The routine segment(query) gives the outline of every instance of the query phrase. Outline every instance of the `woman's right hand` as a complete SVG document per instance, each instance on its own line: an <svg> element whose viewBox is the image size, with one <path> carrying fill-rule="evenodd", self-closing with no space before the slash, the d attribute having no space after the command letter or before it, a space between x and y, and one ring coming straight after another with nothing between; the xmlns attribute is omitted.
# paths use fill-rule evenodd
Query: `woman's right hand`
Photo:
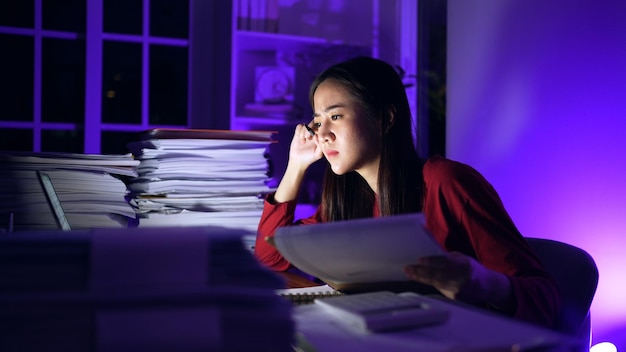
<svg viewBox="0 0 626 352"><path fill-rule="evenodd" d="M290 145L289 156L287 167L274 195L274 201L280 203L295 200L307 169L310 165L321 158L323 154L317 135L313 136L306 128L304 124L298 124L295 129L294 135Z"/></svg>
<svg viewBox="0 0 626 352"><path fill-rule="evenodd" d="M322 158L323 154L321 147L320 147L317 135L313 136L307 129L304 124L298 124L295 129L293 138L290 145L289 156L289 163L302 169L306 169L313 163Z"/></svg>

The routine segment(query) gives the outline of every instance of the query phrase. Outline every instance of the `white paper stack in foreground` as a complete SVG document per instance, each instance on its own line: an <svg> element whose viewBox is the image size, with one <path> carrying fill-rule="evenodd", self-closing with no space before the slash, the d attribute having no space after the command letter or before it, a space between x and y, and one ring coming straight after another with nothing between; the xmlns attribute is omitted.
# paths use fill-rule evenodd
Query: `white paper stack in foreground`
<svg viewBox="0 0 626 352"><path fill-rule="evenodd" d="M18 236L0 237L0 315L0 351L181 351L289 350L294 336L294 325L291 318L291 304L274 293L283 284L282 280L261 266L240 242L241 230L212 227L110 229L85 231L23 233Z"/></svg>

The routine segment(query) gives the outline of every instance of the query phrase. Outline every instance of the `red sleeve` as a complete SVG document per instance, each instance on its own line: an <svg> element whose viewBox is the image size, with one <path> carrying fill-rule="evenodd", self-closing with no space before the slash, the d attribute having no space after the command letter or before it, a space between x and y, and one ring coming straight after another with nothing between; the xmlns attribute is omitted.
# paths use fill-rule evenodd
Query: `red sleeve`
<svg viewBox="0 0 626 352"><path fill-rule="evenodd" d="M308 218L302 219L294 222L294 216L296 205L296 201L292 201L283 203L278 203L274 201L273 194L268 194L265 199L263 211L259 223L255 245L254 254L260 262L269 268L275 271L285 271L290 268L291 264L271 245L264 239L267 237L273 237L275 231L278 227L306 224L312 224L320 222L319 213L319 209L315 214Z"/></svg>
<svg viewBox="0 0 626 352"><path fill-rule="evenodd" d="M517 304L513 316L519 319L549 327L554 325L560 306L558 291L555 283L513 223L494 188L475 170L467 165L440 157L430 158L424 167L425 194L424 211L429 229L440 243L449 251L458 251L473 257L487 268L504 274L509 278Z"/></svg>

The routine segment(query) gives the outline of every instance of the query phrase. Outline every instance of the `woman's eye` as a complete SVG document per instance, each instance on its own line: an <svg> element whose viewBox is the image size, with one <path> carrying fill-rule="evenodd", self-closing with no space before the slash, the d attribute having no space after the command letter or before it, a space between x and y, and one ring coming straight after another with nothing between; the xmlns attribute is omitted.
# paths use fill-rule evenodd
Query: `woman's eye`
<svg viewBox="0 0 626 352"><path fill-rule="evenodd" d="M331 115L331 120L333 120L333 121L338 119L342 116L340 115Z"/></svg>
<svg viewBox="0 0 626 352"><path fill-rule="evenodd" d="M322 124L318 122L314 122L312 125L312 127L316 129L320 127L321 125Z"/></svg>

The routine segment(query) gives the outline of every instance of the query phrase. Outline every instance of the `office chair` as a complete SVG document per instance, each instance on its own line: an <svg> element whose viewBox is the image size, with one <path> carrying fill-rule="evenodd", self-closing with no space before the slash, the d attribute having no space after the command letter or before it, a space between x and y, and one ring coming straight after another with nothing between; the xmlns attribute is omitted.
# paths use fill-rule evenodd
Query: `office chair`
<svg viewBox="0 0 626 352"><path fill-rule="evenodd" d="M591 321L589 309L597 288L599 273L594 260L587 252L580 248L566 243L548 239L534 238L526 238L527 241L542 262L546 270L553 276L560 290L562 306L561 312L555 327L558 331L577 337L586 343L591 343ZM588 351L590 346L583 349Z"/></svg>

